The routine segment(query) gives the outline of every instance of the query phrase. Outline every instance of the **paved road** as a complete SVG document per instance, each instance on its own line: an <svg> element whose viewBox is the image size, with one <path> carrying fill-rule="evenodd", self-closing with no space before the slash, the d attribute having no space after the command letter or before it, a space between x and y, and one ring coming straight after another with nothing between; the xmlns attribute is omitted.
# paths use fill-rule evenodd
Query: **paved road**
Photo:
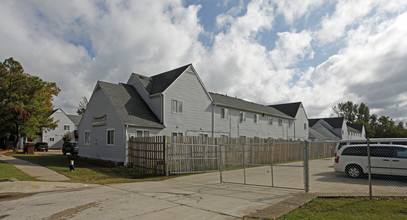
<svg viewBox="0 0 407 220"><path fill-rule="evenodd" d="M219 184L219 173L204 174L187 176L163 181L105 185L87 185L73 184L71 188L68 183L26 182L6 182L0 183L0 219L56 219L60 218L85 219L206 219L230 219L241 218L246 215L276 204L293 196L303 194L300 190L281 189L233 184ZM316 193L343 195L367 195L367 179L350 179L343 175L333 172L332 165L332 159L323 159L310 161L311 192ZM269 166L246 169L246 182L253 184L269 184L273 183L277 186L302 188L303 184L303 167L273 167L274 183L271 179L271 170ZM403 195L407 193L407 182L382 178L375 178L374 193ZM233 182L243 181L243 170L234 170L223 173L223 179ZM20 194L19 191L32 193ZM291 165L301 165L296 162Z"/></svg>

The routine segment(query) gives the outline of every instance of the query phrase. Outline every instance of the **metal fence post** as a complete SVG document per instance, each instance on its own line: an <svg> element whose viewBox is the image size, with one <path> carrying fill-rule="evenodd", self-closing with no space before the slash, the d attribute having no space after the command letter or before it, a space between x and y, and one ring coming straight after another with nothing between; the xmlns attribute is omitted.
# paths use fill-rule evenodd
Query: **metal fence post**
<svg viewBox="0 0 407 220"><path fill-rule="evenodd" d="M222 147L223 146L219 145L218 144L219 150L220 154L219 152L220 157L219 162L220 178L220 183L224 182L223 181L222 176L222 168L223 170L222 161L223 163L222 158Z"/></svg>
<svg viewBox="0 0 407 220"><path fill-rule="evenodd" d="M372 187L371 170L371 162L370 145L370 141L368 137L367 138L367 149L368 165L368 172L369 188L369 199L372 200Z"/></svg>
<svg viewBox="0 0 407 220"><path fill-rule="evenodd" d="M274 187L274 181L273 166L273 149L272 151L273 147L273 145L274 144L270 143L270 159L271 173L271 177L272 187Z"/></svg>
<svg viewBox="0 0 407 220"><path fill-rule="evenodd" d="M304 162L304 182L305 192L309 193L309 142L307 141L304 142L303 150L304 158L303 156Z"/></svg>
<svg viewBox="0 0 407 220"><path fill-rule="evenodd" d="M243 149L243 161L244 175L244 184L246 184L246 168L245 153L245 148L246 142L242 145Z"/></svg>

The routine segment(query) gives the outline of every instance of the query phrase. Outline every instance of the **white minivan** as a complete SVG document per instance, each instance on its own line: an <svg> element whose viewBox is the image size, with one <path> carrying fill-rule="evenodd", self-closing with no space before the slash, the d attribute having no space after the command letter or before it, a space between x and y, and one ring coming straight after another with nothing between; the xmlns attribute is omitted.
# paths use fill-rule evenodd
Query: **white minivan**
<svg viewBox="0 0 407 220"><path fill-rule="evenodd" d="M371 173L374 174L392 175L403 176L407 176L407 146L403 145L385 144L370 144L371 166ZM335 157L334 170L338 172L345 172L350 177L357 178L368 172L367 145L365 144L357 144L353 145L345 145L339 149Z"/></svg>

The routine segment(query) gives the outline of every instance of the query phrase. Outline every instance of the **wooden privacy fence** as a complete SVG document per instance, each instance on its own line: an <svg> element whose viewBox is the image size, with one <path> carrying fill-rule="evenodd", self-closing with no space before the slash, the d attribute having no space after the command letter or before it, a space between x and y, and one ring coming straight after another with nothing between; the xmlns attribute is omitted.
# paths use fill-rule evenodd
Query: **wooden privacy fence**
<svg viewBox="0 0 407 220"><path fill-rule="evenodd" d="M153 137L141 137L135 138L133 137L129 139L128 147L129 165L135 169L147 174L165 175L165 159L166 141L168 137L162 136L155 136Z"/></svg>
<svg viewBox="0 0 407 220"><path fill-rule="evenodd" d="M223 168L240 167L242 163L252 165L274 164L279 163L303 160L303 149L305 142L255 138L208 138L184 136L179 137L159 136L154 137L132 138L129 141L129 147L128 151L129 159L129 165L134 168L148 174L166 175L188 173L218 171L221 163ZM334 156L335 147L335 143L323 143L309 142L309 159Z"/></svg>

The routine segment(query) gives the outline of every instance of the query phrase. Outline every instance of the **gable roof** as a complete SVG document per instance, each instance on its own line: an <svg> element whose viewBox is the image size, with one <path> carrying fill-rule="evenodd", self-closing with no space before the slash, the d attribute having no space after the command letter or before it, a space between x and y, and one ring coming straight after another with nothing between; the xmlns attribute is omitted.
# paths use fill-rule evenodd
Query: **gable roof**
<svg viewBox="0 0 407 220"><path fill-rule="evenodd" d="M214 104L232 108L244 110L242 111L250 111L255 112L262 113L274 116L278 116L284 118L293 119L291 116L287 115L272 107L267 106L251 102L246 101L241 99L235 98L220 94L209 92L209 93L212 98L214 102Z"/></svg>
<svg viewBox="0 0 407 220"><path fill-rule="evenodd" d="M301 103L302 102L296 102L294 103L279 104L273 105L269 105L269 106L274 108L290 116L295 118L297 114L299 107L300 109Z"/></svg>
<svg viewBox="0 0 407 220"><path fill-rule="evenodd" d="M320 119L309 119L308 121L309 127L313 127Z"/></svg>
<svg viewBox="0 0 407 220"><path fill-rule="evenodd" d="M347 126L352 128L358 131L362 132L363 130L364 125L362 124L348 123Z"/></svg>
<svg viewBox="0 0 407 220"><path fill-rule="evenodd" d="M331 118L321 118L309 119L309 127L311 127L315 125L319 120L323 120L324 121L334 128L342 128L343 123L344 119L344 117L335 117Z"/></svg>
<svg viewBox="0 0 407 220"><path fill-rule="evenodd" d="M67 117L77 126L78 126L82 116L80 115L68 115L67 113Z"/></svg>
<svg viewBox="0 0 407 220"><path fill-rule="evenodd" d="M149 77L134 73L132 75L137 79L150 95L151 95L164 92L188 67L192 65L190 64L183 66L163 73L150 77Z"/></svg>
<svg viewBox="0 0 407 220"><path fill-rule="evenodd" d="M112 105L116 112L123 122L124 124L129 125L144 127L157 128L164 128L164 125L160 123L158 118L156 116L144 101L138 93L133 86L125 84L115 84L99 81L98 80L98 84L108 98L109 98Z"/></svg>

